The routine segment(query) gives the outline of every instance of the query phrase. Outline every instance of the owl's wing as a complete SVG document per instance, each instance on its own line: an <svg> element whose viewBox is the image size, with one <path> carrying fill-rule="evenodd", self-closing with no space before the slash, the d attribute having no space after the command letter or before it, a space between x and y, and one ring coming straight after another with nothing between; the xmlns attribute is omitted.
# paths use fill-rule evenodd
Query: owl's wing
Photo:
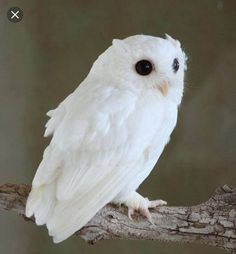
<svg viewBox="0 0 236 254"><path fill-rule="evenodd" d="M40 165L33 181L33 188L26 206L26 215L30 216L34 213L38 224L46 223L50 234L54 237L54 242L60 242L68 237L87 223L100 209L114 198L142 170L141 166L144 159L142 155L153 137L162 121L162 108L154 106L150 100L140 104L139 96L127 91L113 88L95 87L88 86L83 86L72 94L70 99L63 104L64 110L61 114L54 112L51 120L54 124L53 130L54 134L51 143L45 151L43 160Z"/></svg>

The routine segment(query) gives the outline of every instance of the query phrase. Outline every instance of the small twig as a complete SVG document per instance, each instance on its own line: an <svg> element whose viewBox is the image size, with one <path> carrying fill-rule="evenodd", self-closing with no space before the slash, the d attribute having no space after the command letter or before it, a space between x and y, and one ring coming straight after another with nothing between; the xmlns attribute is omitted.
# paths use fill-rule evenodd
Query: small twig
<svg viewBox="0 0 236 254"><path fill-rule="evenodd" d="M232 253L236 253L236 189L226 185L217 189L214 196L204 203L190 207L171 207L167 206L152 210L151 212L154 224L150 224L146 219L136 214L133 221L129 220L127 216L127 209L124 207L119 207L109 204L96 214L96 216L84 227L76 233L88 242L93 244L100 240L105 239L147 240L157 240L183 242L189 243L190 242L200 243L222 248ZM16 212L20 215L24 215L25 203L31 187L24 184L20 185L8 184L0 185L0 210L2 209Z"/></svg>

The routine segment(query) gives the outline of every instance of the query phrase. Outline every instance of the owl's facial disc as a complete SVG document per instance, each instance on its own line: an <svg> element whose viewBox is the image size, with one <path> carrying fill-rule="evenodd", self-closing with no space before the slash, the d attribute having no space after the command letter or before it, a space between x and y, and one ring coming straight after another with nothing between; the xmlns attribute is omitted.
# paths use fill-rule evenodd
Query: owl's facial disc
<svg viewBox="0 0 236 254"><path fill-rule="evenodd" d="M166 76L165 72L157 73L158 71L156 67L155 69L155 65L151 59L147 57L136 62L135 66L135 70L138 75L143 76L144 80L146 79L146 82L149 78L149 76L151 76L151 80L150 80L152 84L151 87L155 89L157 89L161 92L162 96L166 97L168 94L170 88L170 84ZM172 70L175 75L178 72L179 68L179 62L178 58L174 58L170 64ZM154 77L157 75L162 75L161 80L160 80L156 83L153 79L152 77Z"/></svg>

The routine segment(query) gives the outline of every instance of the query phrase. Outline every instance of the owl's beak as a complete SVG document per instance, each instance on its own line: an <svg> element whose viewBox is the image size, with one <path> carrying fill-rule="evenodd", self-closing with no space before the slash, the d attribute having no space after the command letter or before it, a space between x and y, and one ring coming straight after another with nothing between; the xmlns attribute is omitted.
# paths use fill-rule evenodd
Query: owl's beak
<svg viewBox="0 0 236 254"><path fill-rule="evenodd" d="M158 87L158 88L162 94L163 96L167 96L169 88L169 83L167 81L163 81Z"/></svg>

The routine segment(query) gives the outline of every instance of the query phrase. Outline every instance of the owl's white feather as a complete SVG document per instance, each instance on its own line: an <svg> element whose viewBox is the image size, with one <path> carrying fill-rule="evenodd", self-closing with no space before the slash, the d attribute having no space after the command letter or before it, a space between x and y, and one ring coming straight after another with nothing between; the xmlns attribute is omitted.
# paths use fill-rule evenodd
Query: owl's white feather
<svg viewBox="0 0 236 254"><path fill-rule="evenodd" d="M177 121L177 109L182 97L185 62L185 56L178 42L170 37L166 39L142 35L137 35L121 40L113 40L113 45L106 50L96 61L87 77L74 92L70 95L54 110L48 112L50 119L46 125L45 136L53 135L50 145L45 150L42 162L40 164L33 181L32 190L27 201L26 216L34 216L38 225L46 224L50 234L56 242L63 241L86 224L103 206L110 202L130 204L139 200L142 204L142 196L133 193L150 173L168 141ZM143 59L147 59L153 63L154 68L152 74L145 76L139 75L134 68L136 62ZM179 62L179 70L175 73L173 69L173 61L176 57ZM167 93L163 91L163 84Z"/></svg>

